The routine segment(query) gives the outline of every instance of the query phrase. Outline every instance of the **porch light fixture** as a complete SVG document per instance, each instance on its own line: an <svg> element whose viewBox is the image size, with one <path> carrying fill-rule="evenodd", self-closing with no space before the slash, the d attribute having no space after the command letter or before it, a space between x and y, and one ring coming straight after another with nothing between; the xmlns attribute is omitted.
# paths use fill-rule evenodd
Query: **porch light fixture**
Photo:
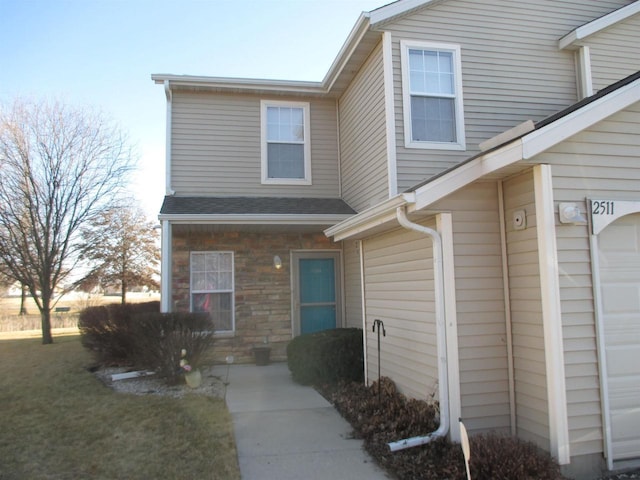
<svg viewBox="0 0 640 480"><path fill-rule="evenodd" d="M273 259L273 261L274 267L278 270L280 270L282 267L282 261L280 257L281 256L275 255Z"/></svg>
<svg viewBox="0 0 640 480"><path fill-rule="evenodd" d="M564 224L583 224L587 222L585 215L580 211L578 204L574 203L559 203L559 221Z"/></svg>

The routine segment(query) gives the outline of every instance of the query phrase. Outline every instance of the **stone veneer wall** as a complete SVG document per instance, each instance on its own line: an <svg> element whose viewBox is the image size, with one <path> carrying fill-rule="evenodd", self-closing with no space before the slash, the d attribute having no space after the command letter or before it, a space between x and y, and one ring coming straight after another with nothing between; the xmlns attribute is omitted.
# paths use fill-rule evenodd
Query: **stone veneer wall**
<svg viewBox="0 0 640 480"><path fill-rule="evenodd" d="M317 250L340 249L340 245L334 243L321 233L296 233L271 234L248 232L201 232L179 233L174 232L172 241L173 255L172 269L173 283L173 311L189 311L190 305L189 291L190 281L189 261L191 251L233 251L235 274L235 336L217 337L213 346L212 361L224 364L228 355L233 355L236 363L253 363L252 347L263 343L266 338L272 348L271 361L286 361L286 346L292 337L291 304L291 281L290 250ZM273 259L276 254L281 257L283 265L279 271L274 268Z"/></svg>

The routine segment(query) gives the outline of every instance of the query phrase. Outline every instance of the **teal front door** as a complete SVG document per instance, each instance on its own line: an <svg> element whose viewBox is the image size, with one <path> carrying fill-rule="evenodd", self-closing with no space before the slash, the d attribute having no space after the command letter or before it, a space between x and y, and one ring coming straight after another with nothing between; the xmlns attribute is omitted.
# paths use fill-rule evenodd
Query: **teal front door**
<svg viewBox="0 0 640 480"><path fill-rule="evenodd" d="M329 329L336 328L337 311L336 274L336 264L335 257L329 258L300 258L298 266L298 278L300 331L301 335Z"/></svg>

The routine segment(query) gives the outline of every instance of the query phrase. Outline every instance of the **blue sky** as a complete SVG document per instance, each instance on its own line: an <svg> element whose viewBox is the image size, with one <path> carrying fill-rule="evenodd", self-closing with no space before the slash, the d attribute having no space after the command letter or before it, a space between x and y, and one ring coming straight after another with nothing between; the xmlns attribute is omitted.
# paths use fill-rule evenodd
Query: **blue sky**
<svg viewBox="0 0 640 480"><path fill-rule="evenodd" d="M10 101L16 97L43 98L60 98L66 103L96 107L121 125L137 149L139 168L131 187L150 217L158 213L164 193L165 129L165 99L162 86L154 84L149 77L153 73L321 81L362 11L369 11L386 4L389 0L16 0L0 0L0 101Z"/></svg>

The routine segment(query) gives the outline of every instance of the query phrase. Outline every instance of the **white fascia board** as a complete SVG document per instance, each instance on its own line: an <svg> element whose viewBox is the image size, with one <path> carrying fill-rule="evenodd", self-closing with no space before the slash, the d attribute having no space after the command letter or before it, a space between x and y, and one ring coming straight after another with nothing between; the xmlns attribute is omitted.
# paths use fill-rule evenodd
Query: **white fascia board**
<svg viewBox="0 0 640 480"><path fill-rule="evenodd" d="M467 163L462 165L439 178L417 189L415 206L416 210L422 209L452 193L458 189L489 174L518 161L530 159L548 149L598 122L640 100L640 80L637 80L547 125Z"/></svg>
<svg viewBox="0 0 640 480"><path fill-rule="evenodd" d="M330 91L333 85L348 62L351 56L369 29L369 12L363 12L358 19L330 67L322 82L322 86L325 91Z"/></svg>
<svg viewBox="0 0 640 480"><path fill-rule="evenodd" d="M158 216L160 221L168 221L172 224L216 224L239 225L319 225L336 224L354 216L352 215L336 215L328 214L324 215L320 214L314 215L278 214L269 215L249 214L226 215L224 214L162 214Z"/></svg>
<svg viewBox="0 0 640 480"><path fill-rule="evenodd" d="M435 0L400 0L390 4L369 12L370 20L372 26L386 21L392 18L405 13L411 10L433 2Z"/></svg>
<svg viewBox="0 0 640 480"><path fill-rule="evenodd" d="M334 237L334 241L339 241L344 240L366 231L374 227L396 219L396 208L409 204L413 202L414 198L414 194L400 194L385 201L325 230L324 232L327 237Z"/></svg>
<svg viewBox="0 0 640 480"><path fill-rule="evenodd" d="M523 159L530 159L551 147L614 114L640 100L640 79L616 90L601 98L588 104L569 114L523 137Z"/></svg>
<svg viewBox="0 0 640 480"><path fill-rule="evenodd" d="M623 21L636 14L640 13L640 0L635 2L588 23L574 30L560 39L558 43L560 49L571 48L575 48L574 43L579 41L591 35L609 27L619 22Z"/></svg>
<svg viewBox="0 0 640 480"><path fill-rule="evenodd" d="M228 90L267 91L290 93L321 94L327 93L320 82L294 81L238 78L163 74L152 74L151 77L155 83L162 83L169 82L171 87L209 88Z"/></svg>
<svg viewBox="0 0 640 480"><path fill-rule="evenodd" d="M420 210L447 196L459 189L501 168L505 167L522 159L522 139L518 139L496 150L476 158L462 165L419 188L415 192L415 209Z"/></svg>

